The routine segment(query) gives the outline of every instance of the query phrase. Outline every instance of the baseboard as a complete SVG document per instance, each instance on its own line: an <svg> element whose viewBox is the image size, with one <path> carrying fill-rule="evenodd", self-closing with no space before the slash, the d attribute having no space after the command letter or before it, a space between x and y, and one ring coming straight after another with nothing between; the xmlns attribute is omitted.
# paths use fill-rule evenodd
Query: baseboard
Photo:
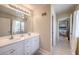
<svg viewBox="0 0 79 59"><path fill-rule="evenodd" d="M41 49L40 47L39 52L43 55L50 55L52 54L48 51L44 49Z"/></svg>

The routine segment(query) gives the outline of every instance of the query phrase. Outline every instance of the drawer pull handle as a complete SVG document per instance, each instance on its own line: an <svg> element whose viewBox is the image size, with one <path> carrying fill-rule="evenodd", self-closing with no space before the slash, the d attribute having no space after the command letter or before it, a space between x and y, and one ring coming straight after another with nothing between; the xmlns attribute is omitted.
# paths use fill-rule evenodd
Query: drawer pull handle
<svg viewBox="0 0 79 59"><path fill-rule="evenodd" d="M13 49L12 48L10 53L12 53L16 50Z"/></svg>

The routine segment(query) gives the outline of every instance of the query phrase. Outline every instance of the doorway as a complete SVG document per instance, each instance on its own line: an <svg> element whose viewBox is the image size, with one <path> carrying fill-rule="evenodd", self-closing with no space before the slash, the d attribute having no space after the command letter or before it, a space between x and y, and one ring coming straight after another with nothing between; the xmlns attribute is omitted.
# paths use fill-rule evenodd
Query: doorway
<svg viewBox="0 0 79 59"><path fill-rule="evenodd" d="M57 28L58 27L57 31L58 29L57 35L58 33L58 38L56 40L56 45L54 46L53 53L55 55L71 55L70 42L70 18L68 17L62 19L58 19L57 23L58 22L57 26L58 24Z"/></svg>
<svg viewBox="0 0 79 59"><path fill-rule="evenodd" d="M63 37L68 39L69 40L70 40L69 36L70 32L69 34L70 30L70 27L69 22L70 24L70 19L68 18L66 18L62 20L59 20L59 37Z"/></svg>

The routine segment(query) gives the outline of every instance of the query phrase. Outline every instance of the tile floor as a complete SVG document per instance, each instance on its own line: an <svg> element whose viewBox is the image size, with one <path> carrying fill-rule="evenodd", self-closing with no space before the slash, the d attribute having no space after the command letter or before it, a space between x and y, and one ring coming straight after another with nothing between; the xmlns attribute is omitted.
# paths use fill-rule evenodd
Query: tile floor
<svg viewBox="0 0 79 59"><path fill-rule="evenodd" d="M71 53L70 44L67 38L67 37L60 36L59 40L57 40L56 45L57 46L53 47L53 55L73 55Z"/></svg>
<svg viewBox="0 0 79 59"><path fill-rule="evenodd" d="M71 52L70 44L67 38L67 37L60 36L60 38L61 39L57 40L56 44L57 43L55 47L53 47L53 55L72 55ZM37 52L33 55L43 55L38 51L35 51Z"/></svg>

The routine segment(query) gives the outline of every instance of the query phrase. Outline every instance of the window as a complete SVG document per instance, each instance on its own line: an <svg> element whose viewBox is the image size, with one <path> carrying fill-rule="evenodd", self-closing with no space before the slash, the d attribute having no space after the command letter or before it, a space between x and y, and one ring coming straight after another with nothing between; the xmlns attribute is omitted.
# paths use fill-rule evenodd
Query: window
<svg viewBox="0 0 79 59"><path fill-rule="evenodd" d="M25 32L24 31L24 22L22 20L21 25L21 33Z"/></svg>
<svg viewBox="0 0 79 59"><path fill-rule="evenodd" d="M20 33L20 21L18 20L13 20L13 33L16 34Z"/></svg>

